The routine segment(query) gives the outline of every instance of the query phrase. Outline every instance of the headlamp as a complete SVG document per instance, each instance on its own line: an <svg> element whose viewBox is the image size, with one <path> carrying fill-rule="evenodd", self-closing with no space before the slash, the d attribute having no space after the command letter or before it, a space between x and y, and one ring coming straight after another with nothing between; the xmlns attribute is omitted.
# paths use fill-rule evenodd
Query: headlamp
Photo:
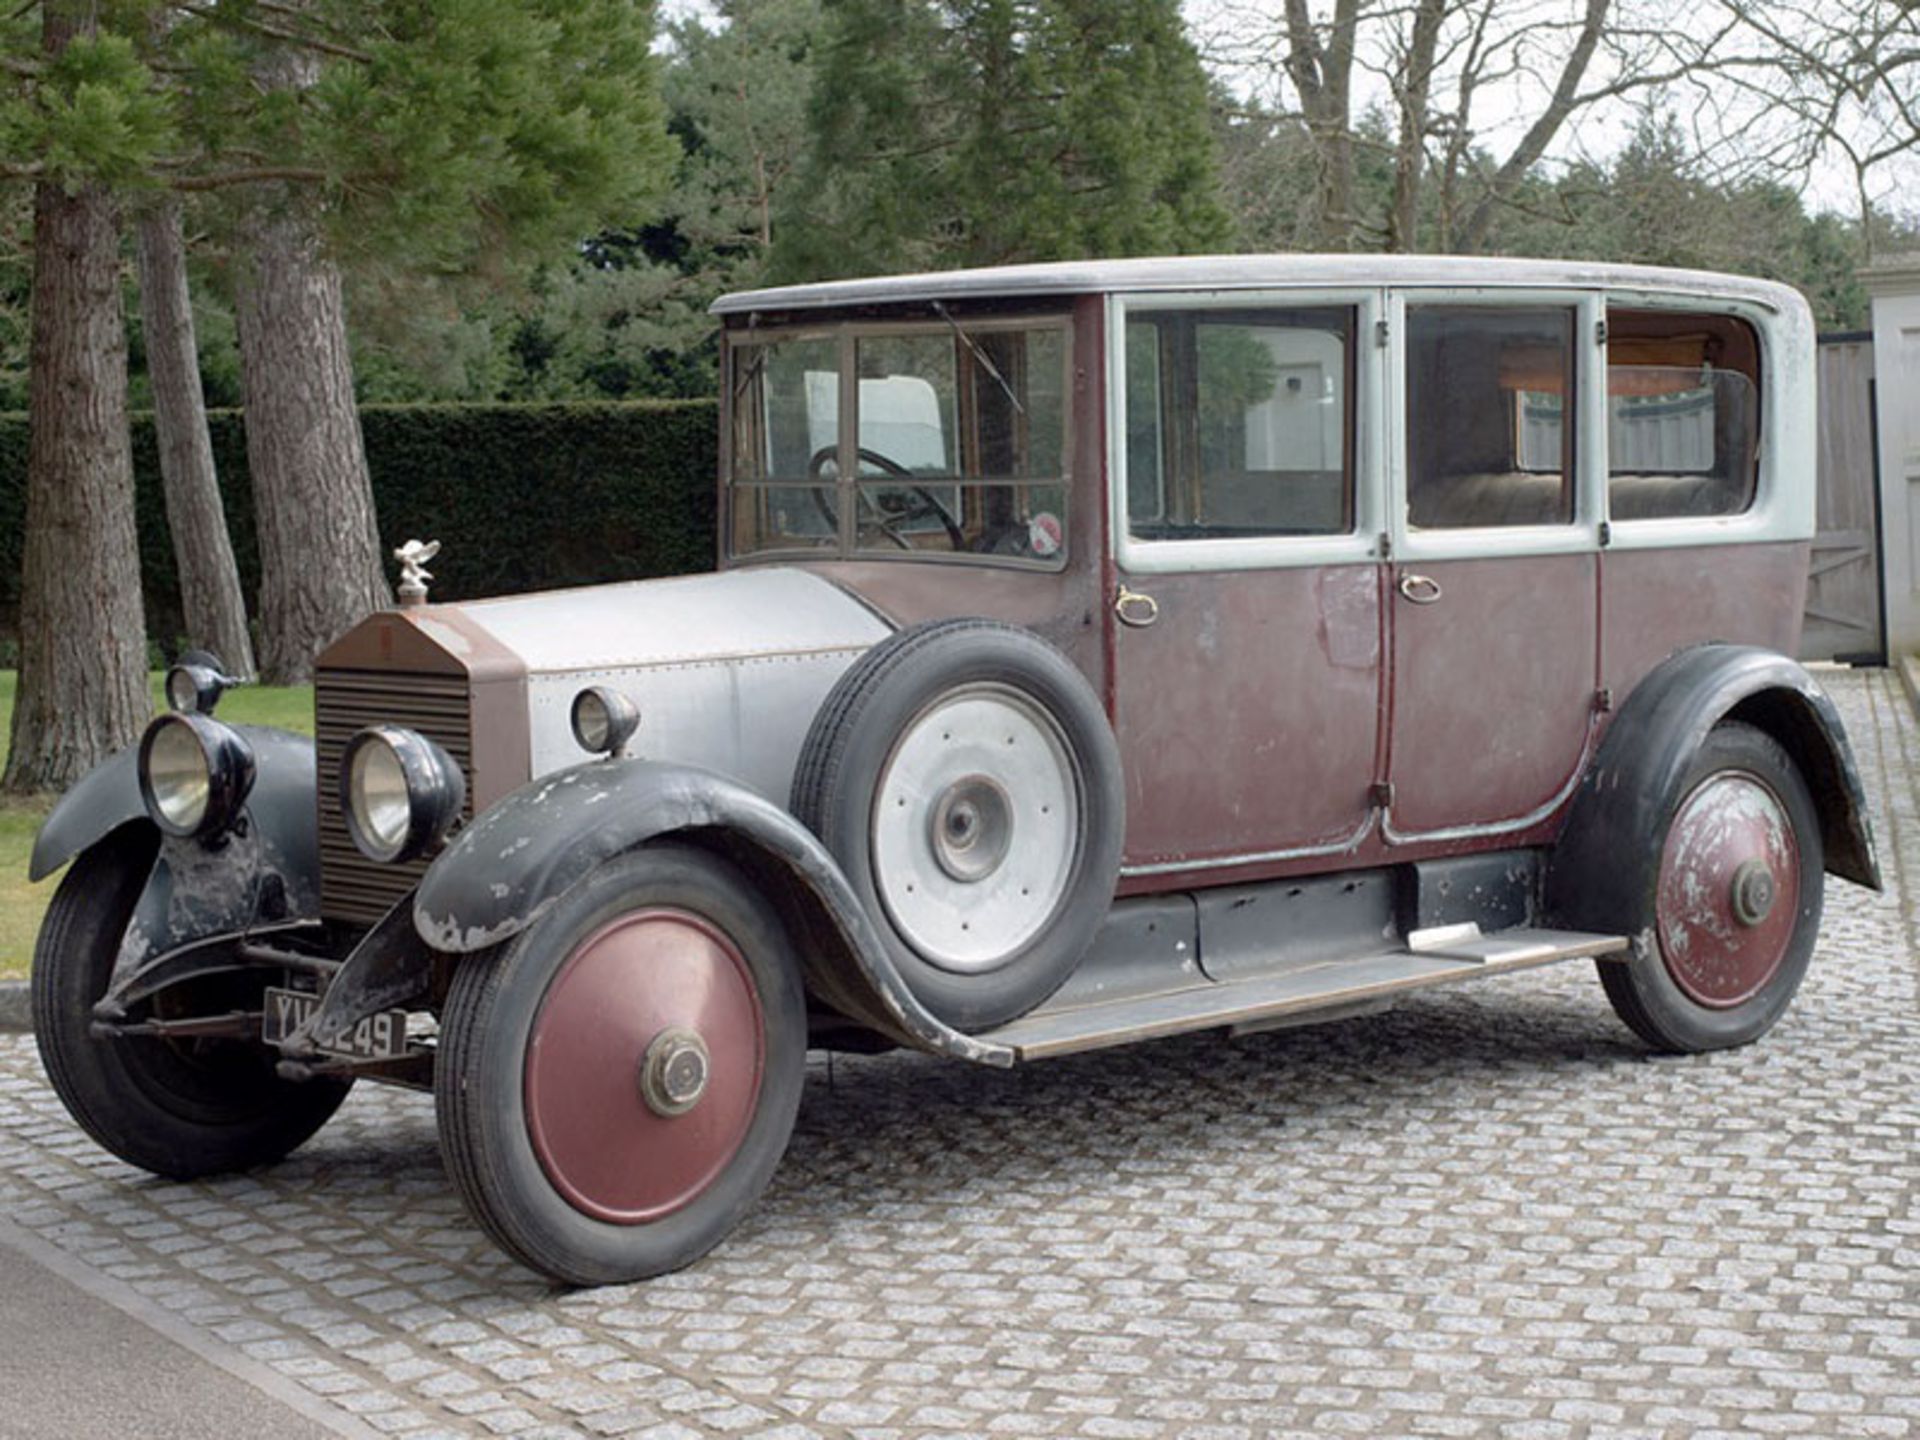
<svg viewBox="0 0 1920 1440"><path fill-rule="evenodd" d="M367 858L384 863L404 861L439 847L465 804L465 780L458 766L442 748L418 732L394 726L372 726L355 734L344 750L339 782L342 813L354 844Z"/></svg>
<svg viewBox="0 0 1920 1440"><path fill-rule="evenodd" d="M204 714L190 711L159 716L149 724L140 741L137 764L140 793L150 818L167 835L208 839L225 832L237 817L255 779L255 762L251 748L237 732Z"/></svg>

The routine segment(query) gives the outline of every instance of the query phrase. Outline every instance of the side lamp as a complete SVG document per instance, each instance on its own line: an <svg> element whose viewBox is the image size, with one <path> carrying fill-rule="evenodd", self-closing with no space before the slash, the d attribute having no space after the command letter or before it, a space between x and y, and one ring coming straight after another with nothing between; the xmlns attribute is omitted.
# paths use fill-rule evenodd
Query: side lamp
<svg viewBox="0 0 1920 1440"><path fill-rule="evenodd" d="M195 649L184 652L176 663L165 672L164 691L168 705L174 713L212 715L223 693L243 682L227 673L220 659L208 651Z"/></svg>
<svg viewBox="0 0 1920 1440"><path fill-rule="evenodd" d="M610 687L592 686L579 691L572 702L570 720L573 736L581 748L590 754L618 756L639 726L641 718L637 705L623 693Z"/></svg>

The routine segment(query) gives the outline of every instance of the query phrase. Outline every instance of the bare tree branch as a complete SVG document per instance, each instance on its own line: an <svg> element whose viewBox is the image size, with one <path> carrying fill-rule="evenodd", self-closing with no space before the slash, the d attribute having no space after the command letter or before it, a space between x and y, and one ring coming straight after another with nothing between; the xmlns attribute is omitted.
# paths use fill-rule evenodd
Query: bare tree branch
<svg viewBox="0 0 1920 1440"><path fill-rule="evenodd" d="M1494 176L1487 191L1469 214L1458 236L1462 249L1477 249L1485 237L1495 206L1538 161L1576 104L1580 84L1605 27L1610 0L1587 0L1585 21L1573 49L1566 58L1550 101Z"/></svg>
<svg viewBox="0 0 1920 1440"><path fill-rule="evenodd" d="M1351 232L1353 179L1351 89L1361 0L1337 0L1326 44L1319 41L1305 0L1285 0L1285 18L1287 42L1285 69L1295 86L1318 156L1320 173L1316 205L1309 221L1314 230L1311 243L1321 248L1347 249Z"/></svg>
<svg viewBox="0 0 1920 1440"><path fill-rule="evenodd" d="M1393 198L1385 243L1390 251L1407 252L1417 248L1418 203L1428 124L1428 109L1437 48L1449 0L1420 0L1414 15L1400 82L1395 88L1400 113L1399 142L1396 148Z"/></svg>

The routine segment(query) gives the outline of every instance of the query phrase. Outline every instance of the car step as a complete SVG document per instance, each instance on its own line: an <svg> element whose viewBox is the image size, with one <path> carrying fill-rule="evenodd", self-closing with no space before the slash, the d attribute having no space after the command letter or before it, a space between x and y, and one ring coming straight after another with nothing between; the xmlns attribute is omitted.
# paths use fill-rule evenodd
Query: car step
<svg viewBox="0 0 1920 1440"><path fill-rule="evenodd" d="M1282 973L1219 983L1189 977L1170 989L1101 1002L1042 1008L977 1038L1010 1048L1022 1062L1210 1028L1249 1029L1305 1012L1350 1010L1371 1001L1433 986L1572 959L1624 953L1627 937L1545 929L1512 929L1486 935L1470 924L1413 932L1405 949L1302 966Z"/></svg>

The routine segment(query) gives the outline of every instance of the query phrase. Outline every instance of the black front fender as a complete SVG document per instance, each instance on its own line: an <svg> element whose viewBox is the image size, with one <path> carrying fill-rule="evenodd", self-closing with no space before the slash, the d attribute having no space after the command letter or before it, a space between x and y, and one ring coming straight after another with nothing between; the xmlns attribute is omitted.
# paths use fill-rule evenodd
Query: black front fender
<svg viewBox="0 0 1920 1440"><path fill-rule="evenodd" d="M117 752L90 771L66 791L38 830L30 856L28 874L30 881L39 882L128 822L147 819L139 792L137 772L137 744Z"/></svg>
<svg viewBox="0 0 1920 1440"><path fill-rule="evenodd" d="M700 769L637 759L592 762L538 779L497 803L462 833L428 870L417 891L413 918L421 939L441 952L470 953L496 945L528 928L563 894L608 859L663 836L684 838L728 854L769 886L796 934L814 992L907 1044L981 1063L1010 1065L1011 1051L953 1030L932 1016L908 991L846 878L824 846L790 814L732 779Z"/></svg>
<svg viewBox="0 0 1920 1440"><path fill-rule="evenodd" d="M1752 647L1708 644L1671 655L1638 685L1611 726L1578 792L1548 872L1548 907L1562 923L1592 924L1591 916L1630 914L1657 858L1666 817L1678 802L1684 774L1712 728L1724 720L1741 720L1769 733L1787 750L1807 782L1819 813L1827 871L1877 891L1881 878L1863 790L1843 724L1831 700L1801 665L1779 653Z"/></svg>
<svg viewBox="0 0 1920 1440"><path fill-rule="evenodd" d="M166 837L157 844L156 858L122 940L108 992L108 1000L157 983L170 956L199 940L261 924L317 917L319 875L313 740L267 727L236 726L255 756L256 777L243 810L242 826L210 843ZM136 745L113 755L69 790L40 827L28 872L37 881L129 824L152 827L139 794Z"/></svg>
<svg viewBox="0 0 1920 1440"><path fill-rule="evenodd" d="M318 864L317 823L315 808L316 763L314 742L309 738L269 727L233 726L255 752L256 778L245 807L250 823L268 831L285 861L317 890ZM75 783L58 801L38 831L29 861L29 879L38 882L131 820L149 823L138 788L138 744L117 752Z"/></svg>

